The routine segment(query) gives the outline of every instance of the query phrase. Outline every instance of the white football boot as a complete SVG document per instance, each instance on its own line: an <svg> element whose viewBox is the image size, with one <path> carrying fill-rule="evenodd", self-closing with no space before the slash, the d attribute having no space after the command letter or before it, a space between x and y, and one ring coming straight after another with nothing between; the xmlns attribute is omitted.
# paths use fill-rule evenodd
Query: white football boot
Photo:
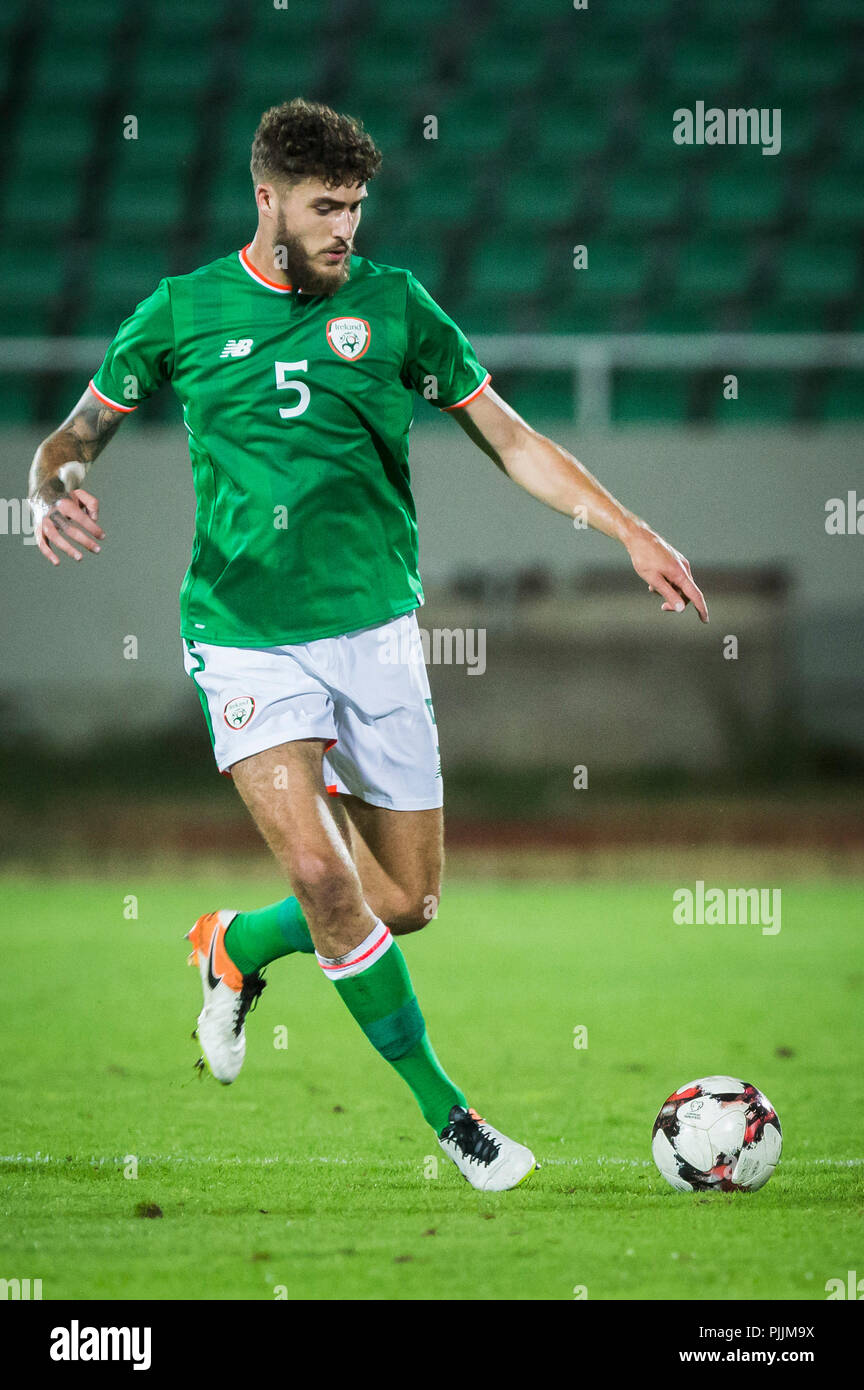
<svg viewBox="0 0 864 1390"><path fill-rule="evenodd" d="M230 958L224 946L225 932L237 914L236 910L223 910L201 916L186 937L193 947L187 963L198 966L202 983L204 1002L193 1037L197 1037L210 1070L216 1079L227 1086L235 1080L243 1064L246 1044L244 1023L246 1015L267 984L258 971L244 976Z"/></svg>
<svg viewBox="0 0 864 1390"><path fill-rule="evenodd" d="M451 1108L448 1124L439 1136L439 1144L469 1183L475 1188L483 1191L505 1191L524 1183L537 1168L536 1160L528 1148L510 1139L491 1126L473 1108L465 1109L458 1105Z"/></svg>

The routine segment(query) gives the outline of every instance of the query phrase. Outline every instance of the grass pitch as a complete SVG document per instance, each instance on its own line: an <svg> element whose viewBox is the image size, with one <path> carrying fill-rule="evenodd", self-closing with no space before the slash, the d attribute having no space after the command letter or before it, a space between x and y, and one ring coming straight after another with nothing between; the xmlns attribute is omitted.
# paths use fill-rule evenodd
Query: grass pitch
<svg viewBox="0 0 864 1390"><path fill-rule="evenodd" d="M247 1065L230 1089L193 1073L198 1046L189 1038L201 1002L197 974L186 968L183 935L200 912L222 905L258 906L285 891L226 867L218 880L193 870L163 876L133 869L107 880L8 875L0 881L3 905L4 1068L1 1275L42 1280L44 1299L664 1299L825 1299L825 1281L864 1268L860 884L837 882L785 885L781 933L768 937L754 926L684 927L672 924L672 883L449 884L437 922L402 943L432 1040L445 1067L491 1123L532 1146L542 1166L524 1189L486 1196L473 1191L445 1158L396 1074L374 1053L310 957L293 956L268 967L268 987L248 1023ZM771 1183L755 1195L678 1195L662 1181L649 1156L652 1120L667 1094L690 1079L711 1073L737 1074L763 1088L781 1116L785 1154ZM574 1047L576 1027L587 1028L587 1047Z"/></svg>

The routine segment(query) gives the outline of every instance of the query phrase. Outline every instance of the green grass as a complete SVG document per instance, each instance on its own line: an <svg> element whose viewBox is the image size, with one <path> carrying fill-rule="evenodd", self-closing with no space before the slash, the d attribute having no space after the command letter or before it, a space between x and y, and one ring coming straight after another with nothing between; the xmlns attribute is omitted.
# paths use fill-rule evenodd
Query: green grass
<svg viewBox="0 0 864 1390"><path fill-rule="evenodd" d="M782 932L764 937L758 927L678 927L671 923L674 884L451 884L437 922L403 944L434 1045L446 1067L490 1122L531 1145L543 1166L523 1190L487 1196L474 1192L447 1162L394 1071L376 1056L310 958L294 956L269 967L269 986L249 1022L247 1066L230 1089L196 1076L190 1034L199 1005L197 976L185 967L184 932L203 909L271 901L281 890L226 867L215 886L211 875L130 871L103 881L7 875L2 881L5 1100L2 1108L2 1220L0 1276L42 1279L44 1299L272 1299L278 1287L291 1299L572 1299L577 1285L595 1299L825 1299L825 1280L864 1270L860 920L860 883L827 882L784 886ZM660 1104L677 1085L714 1071L742 1075L768 1094L784 1126L784 1158L768 1187L753 1195L680 1195L664 1184L650 1160L650 1128ZM138 895L138 920L123 916L128 893ZM577 1024L588 1028L588 1049L572 1046ZM141 1204L156 1204L162 1218L138 1215ZM279 1026L287 1030L287 1050L273 1046Z"/></svg>

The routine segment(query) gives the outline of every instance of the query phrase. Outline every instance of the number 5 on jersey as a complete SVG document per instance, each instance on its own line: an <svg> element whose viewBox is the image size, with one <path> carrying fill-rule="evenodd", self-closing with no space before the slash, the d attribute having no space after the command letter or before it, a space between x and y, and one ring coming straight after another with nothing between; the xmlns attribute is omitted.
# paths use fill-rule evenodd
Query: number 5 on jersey
<svg viewBox="0 0 864 1390"><path fill-rule="evenodd" d="M286 379L288 372L308 371L308 359L297 362L275 362L276 384L278 389L290 389L298 393L298 399L296 403L290 406L279 408L279 414L284 419L296 417L304 413L310 402L310 390L305 381Z"/></svg>

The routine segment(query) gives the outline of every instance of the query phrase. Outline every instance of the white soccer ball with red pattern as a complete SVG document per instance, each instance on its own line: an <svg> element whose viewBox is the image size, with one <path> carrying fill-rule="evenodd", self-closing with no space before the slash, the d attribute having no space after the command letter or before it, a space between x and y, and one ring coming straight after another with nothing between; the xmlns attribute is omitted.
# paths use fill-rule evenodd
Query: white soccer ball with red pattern
<svg viewBox="0 0 864 1390"><path fill-rule="evenodd" d="M727 1076L713 1076L691 1082L672 1094L663 1104L653 1126L652 1153L661 1175L678 1191L755 1191L770 1180L781 1154L782 1136L778 1116L765 1096L752 1084Z"/></svg>

